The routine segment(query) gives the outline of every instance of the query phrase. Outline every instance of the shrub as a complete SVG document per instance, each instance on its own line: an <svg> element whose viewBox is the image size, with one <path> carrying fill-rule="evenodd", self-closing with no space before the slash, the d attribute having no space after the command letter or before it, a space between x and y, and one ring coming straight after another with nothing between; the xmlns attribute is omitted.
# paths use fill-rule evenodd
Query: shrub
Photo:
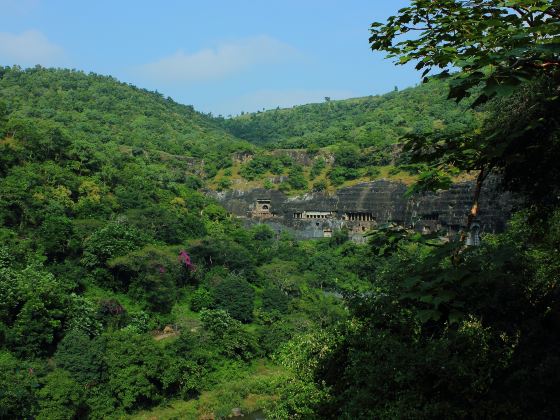
<svg viewBox="0 0 560 420"><path fill-rule="evenodd" d="M263 291L262 296L262 309L268 312L277 311L281 313L287 313L288 307L289 299L287 295L278 288L268 288Z"/></svg>
<svg viewBox="0 0 560 420"><path fill-rule="evenodd" d="M270 179L266 179L263 184L263 187L268 190L269 190L274 188L274 185Z"/></svg>
<svg viewBox="0 0 560 420"><path fill-rule="evenodd" d="M229 275L226 279L215 288L214 293L215 306L220 309L226 310L234 318L243 322L251 322L253 318L253 312L255 293L250 284L242 277L235 275Z"/></svg>
<svg viewBox="0 0 560 420"><path fill-rule="evenodd" d="M197 312L201 311L202 309L206 309L212 307L214 300L212 295L209 290L203 287L200 287L192 294L190 302L190 307L192 311Z"/></svg>
<svg viewBox="0 0 560 420"><path fill-rule="evenodd" d="M325 191L327 188L327 181L325 180L321 180L316 182L313 184L313 191L316 192Z"/></svg>
<svg viewBox="0 0 560 420"><path fill-rule="evenodd" d="M308 184L303 172L303 168L299 165L293 166L289 173L288 182L291 188L298 190L302 190L307 188Z"/></svg>
<svg viewBox="0 0 560 420"><path fill-rule="evenodd" d="M320 157L314 161L314 162L310 172L311 179L315 178L320 175L320 174L326 166L326 162L324 158Z"/></svg>
<svg viewBox="0 0 560 420"><path fill-rule="evenodd" d="M232 184L232 182L230 179L226 178L222 178L219 182L218 185L218 189L219 191L231 188Z"/></svg>
<svg viewBox="0 0 560 420"><path fill-rule="evenodd" d="M333 168L329 171L328 176L331 181L334 185L339 185L343 184L347 180L355 179L359 176L358 171L355 169L337 166Z"/></svg>

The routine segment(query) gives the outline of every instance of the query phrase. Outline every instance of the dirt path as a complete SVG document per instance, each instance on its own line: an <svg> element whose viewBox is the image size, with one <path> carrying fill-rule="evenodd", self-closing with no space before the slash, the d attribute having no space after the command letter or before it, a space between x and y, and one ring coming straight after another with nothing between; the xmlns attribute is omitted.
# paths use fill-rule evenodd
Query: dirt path
<svg viewBox="0 0 560 420"><path fill-rule="evenodd" d="M180 334L177 332L172 332L170 333L165 333L157 334L153 336L154 340L159 341L170 337L177 336Z"/></svg>

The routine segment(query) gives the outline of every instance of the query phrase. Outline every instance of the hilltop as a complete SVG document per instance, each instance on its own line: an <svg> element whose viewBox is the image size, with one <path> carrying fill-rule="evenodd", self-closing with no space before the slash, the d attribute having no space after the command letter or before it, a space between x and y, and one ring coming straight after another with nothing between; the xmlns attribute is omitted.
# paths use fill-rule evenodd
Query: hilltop
<svg viewBox="0 0 560 420"><path fill-rule="evenodd" d="M192 106L182 105L156 92L152 92L118 81L112 77L72 70L43 68L39 67L23 70L17 67L0 67L0 119L3 123L3 147L10 149L8 153L20 155L19 161L33 159L30 149L37 147L41 149L39 138L49 131L51 143L47 149L56 148L59 142L60 150L49 150L48 155L40 154L41 158L53 157L64 149L64 153L72 158L87 150L89 154L115 155L115 147L121 151L138 154L147 153L167 161L175 156L205 159L209 170L215 165L220 165L233 151L250 149L252 145L236 139L217 124L215 120L194 110ZM7 161L3 152L2 165L10 165L14 163Z"/></svg>
<svg viewBox="0 0 560 420"><path fill-rule="evenodd" d="M463 131L473 126L476 115L463 103L459 105L447 99L448 86L443 82L432 79L429 83L385 94L344 100L331 100L326 97L324 103L310 104L241 115L234 118L221 120L223 126L236 136L268 148L314 148L349 142L363 148L374 146L378 147L398 142L401 137L411 132L430 132L444 129L458 131Z"/></svg>
<svg viewBox="0 0 560 420"><path fill-rule="evenodd" d="M448 86L442 81L432 80L425 84L382 95L335 101L327 98L324 103L296 106L292 108L245 114L229 119L218 119L217 122L234 136L248 141L260 147L253 154L234 161L232 167L224 167L209 185L217 190L232 188L243 190L261 187L297 194L308 191L334 190L338 188L374 179L390 179L410 184L416 180L422 166L409 164L407 156L402 154L400 145L406 135L432 135L436 133L460 133L472 131L482 122L483 114L470 109L468 103L457 104L447 99Z"/></svg>
<svg viewBox="0 0 560 420"><path fill-rule="evenodd" d="M85 173L99 170L99 163L133 155L160 166L170 173L188 174L197 178L197 183L218 190L233 188L243 190L259 187L278 189L294 194L310 191L330 190L377 178L393 179L410 184L416 179L419 168L406 162L399 152L399 144L407 134L440 131L462 132L478 125L479 115L446 99L446 84L436 81L383 95L312 104L243 115L231 119L213 118L163 96L119 81L111 77L71 70L36 67L28 70L6 67L0 69L0 119L3 123L3 138L0 142L0 173L6 173L7 168L20 163L52 158L72 161Z"/></svg>

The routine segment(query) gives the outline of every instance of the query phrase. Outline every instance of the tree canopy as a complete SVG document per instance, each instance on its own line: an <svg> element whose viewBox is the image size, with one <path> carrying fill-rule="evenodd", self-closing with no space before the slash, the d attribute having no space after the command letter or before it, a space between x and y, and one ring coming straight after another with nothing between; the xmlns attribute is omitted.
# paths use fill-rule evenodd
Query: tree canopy
<svg viewBox="0 0 560 420"><path fill-rule="evenodd" d="M409 136L405 149L411 154L411 161L428 163L432 176L423 176L429 187L435 177L442 177L452 167L479 171L475 195L469 223L477 214L480 189L485 178L492 171L501 172L508 187L526 192L535 191L534 199L543 202L543 198L557 195L557 184L549 181L558 175L557 159L560 154L558 135L560 100L560 12L557 2L548 0L536 1L514 0L510 1L486 0L469 1L449 0L436 2L415 0L410 6L402 9L384 23L372 23L370 41L372 49L386 51L389 57L398 58L397 64L415 63L416 69L423 70L423 76L430 75L435 68L441 71L434 77L450 79L449 97L459 101L468 96L475 95L472 107L486 103L487 120L479 130L456 133L415 133Z"/></svg>

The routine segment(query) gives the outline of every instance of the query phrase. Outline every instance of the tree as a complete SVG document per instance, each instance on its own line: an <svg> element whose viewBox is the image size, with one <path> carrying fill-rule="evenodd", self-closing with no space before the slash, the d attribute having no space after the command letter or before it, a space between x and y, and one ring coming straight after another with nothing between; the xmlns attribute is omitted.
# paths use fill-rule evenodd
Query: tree
<svg viewBox="0 0 560 420"><path fill-rule="evenodd" d="M360 150L356 145L348 143L344 143L339 145L335 152L335 161L337 165L347 168L356 168L360 166L361 155Z"/></svg>
<svg viewBox="0 0 560 420"><path fill-rule="evenodd" d="M182 271L187 269L182 267L177 259L176 254L164 248L148 245L141 249L113 259L107 263L114 272L119 284L128 288L128 293L139 300L144 300L150 310L165 313L169 312L177 296L177 286L181 284L181 277Z"/></svg>
<svg viewBox="0 0 560 420"><path fill-rule="evenodd" d="M539 194L548 189L557 190L550 181L558 172L556 161L560 153L559 143L555 133L560 123L560 100L558 95L560 86L560 10L555 1L546 0L522 1L477 0L473 1L449 0L435 2L427 0L414 0L411 6L402 9L384 23L372 23L370 41L372 49L388 52L388 56L398 58L398 65L416 61L416 68L426 76L436 69L442 70L437 77L450 79L449 97L458 100L474 95L473 107L495 99L490 109L490 121L480 132L423 134L409 136L406 149L413 155L413 160L427 162L434 175L454 167L478 172L472 207L467 220L468 227L477 215L479 198L483 183L488 174L493 170L504 171L506 182L528 192L537 185ZM450 74L450 67L460 69L456 74ZM425 177L433 183L434 177Z"/></svg>
<svg viewBox="0 0 560 420"><path fill-rule="evenodd" d="M280 313L287 313L288 307L289 299L287 295L278 288L274 287L269 287L264 290L262 294L262 304L263 310L270 312L271 311L277 311Z"/></svg>
<svg viewBox="0 0 560 420"><path fill-rule="evenodd" d="M84 388L74 381L68 372L61 369L57 369L46 376L43 388L38 392L40 399L40 410L37 419L66 419L71 420L75 418L79 418L86 414L84 400Z"/></svg>
<svg viewBox="0 0 560 420"><path fill-rule="evenodd" d="M84 255L82 259L82 264L89 268L104 267L109 259L121 256L129 252L139 248L146 243L146 238L135 228L121 221L111 223L95 232L88 238L84 241Z"/></svg>
<svg viewBox="0 0 560 420"><path fill-rule="evenodd" d="M45 252L51 259L62 258L67 254L69 242L72 232L72 226L71 221L68 217L62 216L48 215L43 222L38 232L42 243L44 244Z"/></svg>
<svg viewBox="0 0 560 420"><path fill-rule="evenodd" d="M80 384L88 387L99 384L104 381L107 367L103 359L103 355L105 351L105 338L96 338L92 340L83 332L78 330L74 330L67 333L58 346L55 355L55 360L58 366L71 374L74 380Z"/></svg>
<svg viewBox="0 0 560 420"><path fill-rule="evenodd" d="M229 239L219 239L208 237L200 241L193 242L193 245L189 247L189 251L196 264L200 263L209 268L216 266L223 266L233 271L244 272L250 274L254 270L255 260L254 256L244 247L237 243Z"/></svg>
<svg viewBox="0 0 560 420"><path fill-rule="evenodd" d="M302 190L307 188L308 184L307 180L306 180L303 172L303 168L299 165L294 165L290 170L288 174L288 183L290 187L296 190Z"/></svg>
<svg viewBox="0 0 560 420"><path fill-rule="evenodd" d="M313 184L313 192L319 192L324 191L326 190L328 186L326 180L323 179L318 181Z"/></svg>
<svg viewBox="0 0 560 420"><path fill-rule="evenodd" d="M213 304L213 298L212 294L209 290L204 287L200 287L191 295L190 306L191 310L195 312L199 312L203 309L211 308Z"/></svg>
<svg viewBox="0 0 560 420"><path fill-rule="evenodd" d="M115 333L107 335L107 349L104 356L104 360L107 365L109 373L107 387L113 394L121 406L126 410L130 410L161 400L161 378L166 366L162 366L162 362L166 360L161 349L149 335L141 335L120 331Z"/></svg>
<svg viewBox="0 0 560 420"><path fill-rule="evenodd" d="M6 341L9 348L22 355L29 356L42 356L51 355L63 333L64 324L67 318L68 303L67 290L53 275L36 266L31 266L21 271L9 269L0 269L0 320L6 324Z"/></svg>
<svg viewBox="0 0 560 420"><path fill-rule="evenodd" d="M220 309L227 310L232 317L243 322L250 322L253 318L253 312L255 293L252 287L243 277L236 275L230 275L220 283L214 290L214 298L215 306Z"/></svg>
<svg viewBox="0 0 560 420"><path fill-rule="evenodd" d="M498 95L509 95L513 89L528 80L545 76L557 78L560 65L560 44L557 37L560 33L560 9L555 1L547 0L526 1L522 0L501 1L497 0L446 0L435 2L427 0L414 0L410 6L400 9L398 15L389 17L385 24L376 22L372 24L370 42L372 49L387 51L390 57L399 57L398 64L417 62L416 69L423 70L424 77L435 68L443 69L442 76L449 76L449 67L459 68L461 72L452 76L451 97L459 100L472 94L471 88L479 87L476 105Z"/></svg>
<svg viewBox="0 0 560 420"><path fill-rule="evenodd" d="M279 351L282 345L288 341L295 333L295 327L283 320L278 320L278 321L265 325L260 332L259 339L259 343L266 355L271 355Z"/></svg>
<svg viewBox="0 0 560 420"><path fill-rule="evenodd" d="M0 418L32 418L37 407L37 396L35 392L39 385L37 375L41 370L36 362L20 361L7 351L0 351L0 390Z"/></svg>
<svg viewBox="0 0 560 420"><path fill-rule="evenodd" d="M218 347L219 352L226 357L235 358L240 358L244 360L248 360L255 356L257 352L257 346L256 341L253 335L244 329L242 324L239 320L235 319L226 311L221 309L215 310L205 310L201 310L200 317L204 329L210 336L211 342Z"/></svg>

